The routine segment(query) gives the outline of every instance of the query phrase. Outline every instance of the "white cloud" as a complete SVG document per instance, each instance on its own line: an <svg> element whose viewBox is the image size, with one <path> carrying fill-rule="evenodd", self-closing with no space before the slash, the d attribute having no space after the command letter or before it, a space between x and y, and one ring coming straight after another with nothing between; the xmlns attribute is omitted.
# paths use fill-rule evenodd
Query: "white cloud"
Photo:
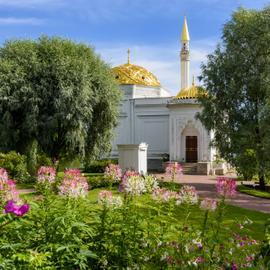
<svg viewBox="0 0 270 270"><path fill-rule="evenodd" d="M49 6L54 6L61 5L65 2L62 0L0 0L0 7L7 7L26 8L32 8L44 6L48 7Z"/></svg>
<svg viewBox="0 0 270 270"><path fill-rule="evenodd" d="M43 19L35 18L23 18L9 17L5 17L7 18L0 17L0 25L40 25L44 23L44 21Z"/></svg>
<svg viewBox="0 0 270 270"><path fill-rule="evenodd" d="M144 67L157 76L164 88L169 90L172 94L176 94L179 90L180 86L180 65L179 48L170 44L161 44L163 45L130 46L131 52L131 62ZM202 62L206 60L206 56L214 50L215 43L213 38L209 38L207 43L207 39L201 41L199 40L191 43L190 81L193 75L197 78L200 74L200 67ZM98 53L100 53L102 58L113 66L119 65L127 62L127 50L130 45L122 44L110 44L109 49L106 44L97 44L96 49Z"/></svg>

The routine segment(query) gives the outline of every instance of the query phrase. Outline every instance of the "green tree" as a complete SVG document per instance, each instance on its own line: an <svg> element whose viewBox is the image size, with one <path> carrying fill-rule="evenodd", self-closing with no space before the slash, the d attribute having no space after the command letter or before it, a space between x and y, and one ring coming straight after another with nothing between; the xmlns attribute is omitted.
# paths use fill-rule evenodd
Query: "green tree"
<svg viewBox="0 0 270 270"><path fill-rule="evenodd" d="M8 40L0 50L0 150L5 151L15 150L21 153L36 153L34 147L38 146L40 150L56 161L61 158L72 159L79 157L81 159L102 155L110 150L110 143L113 130L117 123L118 109L121 96L117 85L113 77L109 66L102 61L92 48L84 44L78 44L68 40L43 36L36 41L28 40Z"/></svg>
<svg viewBox="0 0 270 270"><path fill-rule="evenodd" d="M208 62L202 65L202 73L201 80L209 95L201 95L199 100L203 107L202 112L197 116L208 130L214 130L214 134L213 145L217 147L222 157L242 171L245 166L250 166L249 174L258 174L261 188L265 187L265 177L267 169L267 158L265 144L266 140L269 136L264 124L265 120L263 115L269 94L270 88L270 74L269 70L270 64L270 8L267 7L261 11L240 9L233 14L231 20L225 24L223 31L222 42L217 47L214 53L208 56Z"/></svg>

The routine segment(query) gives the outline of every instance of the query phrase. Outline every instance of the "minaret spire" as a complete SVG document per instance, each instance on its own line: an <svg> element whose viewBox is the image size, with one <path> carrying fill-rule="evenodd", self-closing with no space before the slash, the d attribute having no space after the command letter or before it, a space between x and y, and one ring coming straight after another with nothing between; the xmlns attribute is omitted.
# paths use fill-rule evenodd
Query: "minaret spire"
<svg viewBox="0 0 270 270"><path fill-rule="evenodd" d="M128 48L127 52L128 56L128 60L127 63L130 64L130 49Z"/></svg>
<svg viewBox="0 0 270 270"><path fill-rule="evenodd" d="M189 58L190 54L189 47L189 43L190 39L189 34L186 17L185 16L184 21L181 37L181 50L180 54L181 66L181 90L189 87L189 72L190 60Z"/></svg>
<svg viewBox="0 0 270 270"><path fill-rule="evenodd" d="M184 22L182 30L181 41L188 41L190 40L188 28L187 24L186 15L184 18Z"/></svg>

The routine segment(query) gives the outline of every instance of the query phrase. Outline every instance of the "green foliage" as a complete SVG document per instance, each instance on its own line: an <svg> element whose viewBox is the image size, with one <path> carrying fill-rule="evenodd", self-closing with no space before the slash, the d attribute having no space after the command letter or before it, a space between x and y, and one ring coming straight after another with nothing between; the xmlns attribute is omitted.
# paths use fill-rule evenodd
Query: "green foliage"
<svg viewBox="0 0 270 270"><path fill-rule="evenodd" d="M44 154L38 154L37 157L37 164L36 171L39 167L44 166L53 166L53 162L52 161L49 157Z"/></svg>
<svg viewBox="0 0 270 270"><path fill-rule="evenodd" d="M54 161L67 157L87 159L99 156L110 151L110 143L113 130L117 123L118 109L120 98L120 92L108 65L104 63L91 47L60 38L43 36L37 40L15 40L7 41L0 49L0 150L4 151L15 150L21 153L28 153L34 141L37 141L39 148Z"/></svg>
<svg viewBox="0 0 270 270"><path fill-rule="evenodd" d="M116 208L107 208L96 203L99 190L90 191L90 197L83 199L71 199L44 193L42 197L38 196L32 197L30 212L24 217L17 220L0 231L0 268L9 269L123 269L131 268L148 269L218 269L226 263L230 270L233 262L245 262L247 255L258 254L259 246L249 244L252 240L251 235L259 234L262 226L256 227L252 224L247 224L245 216L250 216L257 222L263 223L267 215L231 206L222 207L216 212L209 212L207 217L204 237L202 237L202 226L205 219L205 213L196 206L181 205L177 206L173 203L163 203L155 201L148 195L137 197L123 196L124 203L122 207ZM203 264L193 262L200 256L206 260ZM241 236L245 241L245 245L240 247ZM261 260L258 256L257 263L261 265ZM214 252L211 258L211 250L214 246ZM245 228L239 227L240 222ZM223 211L221 217L219 211ZM203 245L202 249L197 246ZM233 221L234 217L239 219Z"/></svg>
<svg viewBox="0 0 270 270"><path fill-rule="evenodd" d="M270 267L270 220L269 218L266 222L265 227L265 239L261 248L261 254L259 255L263 256L264 260L264 263L268 270Z"/></svg>
<svg viewBox="0 0 270 270"><path fill-rule="evenodd" d="M110 186L111 181L104 178L104 176L93 176L89 177L88 175L87 179L89 186L90 184L91 189L100 188L105 188Z"/></svg>
<svg viewBox="0 0 270 270"><path fill-rule="evenodd" d="M258 167L255 165L257 164L256 157L256 152L253 150L255 149L243 149L243 152L239 155L235 157L235 161L237 172L242 175L245 180L252 180L258 171ZM253 164L253 166L250 165Z"/></svg>
<svg viewBox="0 0 270 270"><path fill-rule="evenodd" d="M243 185L240 186L239 187L238 185L237 190L240 192L244 193L257 197L268 199L270 199L270 193L266 191L259 190L254 188Z"/></svg>
<svg viewBox="0 0 270 270"><path fill-rule="evenodd" d="M26 156L20 154L15 152L16 151L12 151L8 153L0 153L0 166L1 168L5 168L8 172L10 178L15 180L19 183L23 183L31 181L30 175L27 171L26 158Z"/></svg>
<svg viewBox="0 0 270 270"><path fill-rule="evenodd" d="M261 187L264 187L264 177L269 167L267 164L269 157L266 152L266 141L270 134L265 126L265 121L263 113L270 95L270 74L269 70L270 62L270 53L269 49L270 37L269 33L270 17L270 6L260 11L240 9L234 13L231 20L225 24L223 31L222 42L217 48L214 53L208 56L208 60L206 64L202 65L202 74L201 79L208 94L200 97L199 100L203 107L203 111L198 116L207 129L215 131L212 144L217 147L221 156L234 166L242 173L247 173L248 177L257 173L259 175Z"/></svg>
<svg viewBox="0 0 270 270"><path fill-rule="evenodd" d="M104 173L106 167L110 164L117 164L117 160L106 159L102 159L100 160L93 160L88 163L85 164L84 169L85 172L102 173Z"/></svg>

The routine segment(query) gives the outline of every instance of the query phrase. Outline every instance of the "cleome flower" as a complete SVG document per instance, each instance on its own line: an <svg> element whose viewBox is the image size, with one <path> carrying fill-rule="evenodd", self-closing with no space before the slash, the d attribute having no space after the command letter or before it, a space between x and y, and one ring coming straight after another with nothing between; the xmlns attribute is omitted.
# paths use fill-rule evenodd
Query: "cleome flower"
<svg viewBox="0 0 270 270"><path fill-rule="evenodd" d="M215 211L217 207L217 201L213 199L209 198L206 198L202 200L200 206L201 209L208 211Z"/></svg>
<svg viewBox="0 0 270 270"><path fill-rule="evenodd" d="M109 164L105 169L104 176L108 179L112 181L119 182L121 179L122 175L122 171L119 165L115 164Z"/></svg>
<svg viewBox="0 0 270 270"><path fill-rule="evenodd" d="M178 176L182 175L182 172L183 170L181 166L178 162L173 162L169 163L166 167L165 172L166 170L166 175L170 176L171 180L174 181L175 181Z"/></svg>
<svg viewBox="0 0 270 270"><path fill-rule="evenodd" d="M176 197L176 205L185 204L197 204L198 202L198 196L196 190L194 186L184 185L180 190Z"/></svg>
<svg viewBox="0 0 270 270"><path fill-rule="evenodd" d="M5 208L5 213L12 213L19 217L22 216L28 212L30 207L29 208L29 204L23 204L21 205L12 200L10 200L6 203Z"/></svg>
<svg viewBox="0 0 270 270"><path fill-rule="evenodd" d="M19 217L23 216L23 215L29 211L29 204L23 204L22 200L20 199L19 194L16 188L16 184L15 181L8 179L8 174L6 170L2 168L0 168L0 208L4 207L4 212L5 214L12 213Z"/></svg>
<svg viewBox="0 0 270 270"><path fill-rule="evenodd" d="M218 177L217 180L216 187L217 193L218 193L222 196L226 197L235 195L236 193L236 181L234 179L225 177Z"/></svg>
<svg viewBox="0 0 270 270"><path fill-rule="evenodd" d="M49 167L44 166L40 167L38 171L38 175L37 179L38 183L48 183L50 184L54 182L56 177L56 172L54 168L53 167Z"/></svg>
<svg viewBox="0 0 270 270"><path fill-rule="evenodd" d="M156 177L152 175L146 175L145 174L144 179L145 184L146 192L150 193L154 191L154 190L158 188L158 183Z"/></svg>
<svg viewBox="0 0 270 270"><path fill-rule="evenodd" d="M16 186L15 181L8 179L8 174L6 170L2 168L0 168L0 206L1 204L3 205L6 201L11 200L18 201L19 199L19 194L16 188Z"/></svg>
<svg viewBox="0 0 270 270"><path fill-rule="evenodd" d="M128 178L132 177L133 176L139 176L139 173L135 171L129 170L127 171L126 171L122 177L119 187L119 192L125 192L125 191L127 184Z"/></svg>
<svg viewBox="0 0 270 270"><path fill-rule="evenodd" d="M144 179L140 176L130 176L132 177L128 177L125 182L124 192L133 196L137 195L141 195L142 193L146 192L146 188L145 186Z"/></svg>
<svg viewBox="0 0 270 270"><path fill-rule="evenodd" d="M122 198L119 196L113 196L111 191L103 190L99 192L98 197L98 203L106 207L117 208L121 207L123 204Z"/></svg>
<svg viewBox="0 0 270 270"><path fill-rule="evenodd" d="M65 170L64 174L64 178L60 186L59 187L59 194L63 196L75 198L81 197L85 197L87 195L89 187L86 178L82 176L80 170L76 170L72 169L70 170Z"/></svg>
<svg viewBox="0 0 270 270"><path fill-rule="evenodd" d="M168 202L172 200L176 199L177 193L173 191L169 190L165 188L157 188L153 191L152 195L153 199L163 202Z"/></svg>
<svg viewBox="0 0 270 270"><path fill-rule="evenodd" d="M0 190L1 188L1 183L4 182L8 181L8 175L7 171L3 168L0 168Z"/></svg>

